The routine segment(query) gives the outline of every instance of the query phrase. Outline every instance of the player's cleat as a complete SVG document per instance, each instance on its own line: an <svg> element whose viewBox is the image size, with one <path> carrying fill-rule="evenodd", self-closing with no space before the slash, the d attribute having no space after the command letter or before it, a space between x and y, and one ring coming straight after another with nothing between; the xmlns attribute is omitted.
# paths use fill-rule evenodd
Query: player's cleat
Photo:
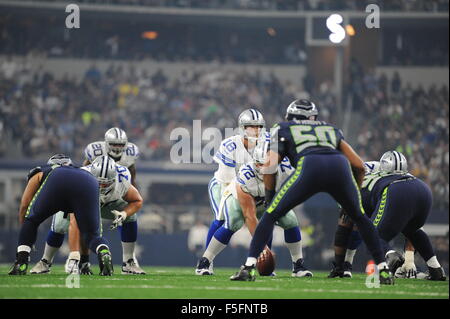
<svg viewBox="0 0 450 319"><path fill-rule="evenodd" d="M255 266L248 266L242 265L239 271L235 274L230 277L230 280L235 281L255 281L256 277L255 274L256 274L256 270Z"/></svg>
<svg viewBox="0 0 450 319"><path fill-rule="evenodd" d="M333 267L329 275L328 274L328 278L337 278L335 277L343 278L344 271L342 266L336 266L338 265L334 262L332 262Z"/></svg>
<svg viewBox="0 0 450 319"><path fill-rule="evenodd" d="M210 261L205 257L202 257L199 261L196 269L195 272L196 275L212 275L214 274L212 270L211 271L211 267L212 269Z"/></svg>
<svg viewBox="0 0 450 319"><path fill-rule="evenodd" d="M132 258L127 261L127 262L122 264L122 274L131 274L144 275L146 274L144 270L139 267L136 263L133 258Z"/></svg>
<svg viewBox="0 0 450 319"><path fill-rule="evenodd" d="M80 268L79 269L80 274L83 275L93 275L93 273L91 269L90 268L90 263L88 262L84 262L86 263L82 263Z"/></svg>
<svg viewBox="0 0 450 319"><path fill-rule="evenodd" d="M384 268L379 271L379 276L380 284L389 285L394 285L394 278L392 274L390 272L389 268Z"/></svg>
<svg viewBox="0 0 450 319"><path fill-rule="evenodd" d="M113 272L113 267L111 255L108 249L104 248L98 252L98 256L100 269L100 275L103 276L112 276Z"/></svg>
<svg viewBox="0 0 450 319"><path fill-rule="evenodd" d="M442 267L438 268L436 268L428 267L429 273L429 274L426 278L427 280L438 281L446 281L446 277L444 271Z"/></svg>
<svg viewBox="0 0 450 319"><path fill-rule="evenodd" d="M43 274L50 273L52 264L53 263L49 263L46 259L42 259L30 270L30 274Z"/></svg>
<svg viewBox="0 0 450 319"><path fill-rule="evenodd" d="M398 268L402 266L405 260L403 256L399 253L395 251L386 255L386 262L390 271L393 273L391 274L395 274Z"/></svg>
<svg viewBox="0 0 450 319"><path fill-rule="evenodd" d="M295 262L293 262L293 266L292 277L312 277L313 275L313 273L307 269L304 265L304 260L301 258L300 258Z"/></svg>
<svg viewBox="0 0 450 319"><path fill-rule="evenodd" d="M27 269L28 269L28 265L27 263L23 263L21 264L17 262L15 262L8 274L11 275L26 275Z"/></svg>
<svg viewBox="0 0 450 319"><path fill-rule="evenodd" d="M73 259L69 259L66 261L65 268L65 272L69 274L79 274L79 260Z"/></svg>
<svg viewBox="0 0 450 319"><path fill-rule="evenodd" d="M346 261L343 265L343 278L352 278L352 265L351 263Z"/></svg>

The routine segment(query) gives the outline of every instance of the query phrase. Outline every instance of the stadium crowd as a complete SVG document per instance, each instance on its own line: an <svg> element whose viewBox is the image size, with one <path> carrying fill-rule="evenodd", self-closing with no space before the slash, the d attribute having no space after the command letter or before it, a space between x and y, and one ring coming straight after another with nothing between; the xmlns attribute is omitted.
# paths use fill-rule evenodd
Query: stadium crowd
<svg viewBox="0 0 450 319"><path fill-rule="evenodd" d="M246 105L256 105L263 113L269 127L279 120L285 110L286 105L295 98L309 97L316 102L320 109L321 119L333 123L337 121L332 83L323 82L312 86L310 77L306 78L303 85L282 81L273 74L225 71L219 68L193 72L184 71L181 77L171 82L161 69L153 74L132 67L124 68L113 64L103 73L93 64L80 82L69 76L58 79L42 71L32 72L25 58L21 64L15 60L5 59L0 64L0 132L9 136L25 157L46 158L50 153L63 152L80 161L87 141L101 140L108 127L120 126L127 132L129 139L140 147L142 159L170 161L170 151L175 141L169 139L173 128L182 127L192 131L193 120L202 119L201 128L214 127L222 129L235 127L236 117ZM408 158L412 172L424 178L433 189L437 205L448 207L449 128L448 119L449 114L448 87L413 88L397 75L390 79L383 75L376 77L373 72L364 72L352 65L349 72L351 79L348 91L353 97L354 117L362 121L354 140L358 142L354 146L365 160L376 160L385 150L396 148L404 153ZM8 157L7 149L0 149L0 157Z"/></svg>
<svg viewBox="0 0 450 319"><path fill-rule="evenodd" d="M448 0L415 0L411 1L407 0L79 0L79 3L111 4L116 5L134 5L156 7L200 8L209 9L228 9L261 10L301 11L302 10L364 10L368 4L378 4L382 10L391 11L444 11L448 10ZM35 0L33 1L62 2L66 2L63 0Z"/></svg>
<svg viewBox="0 0 450 319"><path fill-rule="evenodd" d="M64 15L58 17L24 16L0 14L0 54L23 55L31 54L60 58L70 58L178 62L204 62L270 64L291 64L306 65L311 54L305 43L305 33L304 29L262 26L249 28L236 22L231 28L212 23L202 24L181 22L161 23L138 20L124 21L105 18L101 22L86 15L79 29L73 30L62 28ZM406 65L437 66L448 65L448 27L437 25L422 29L414 28L397 28L388 26L381 28L379 65ZM360 34L360 26L355 25L356 34Z"/></svg>

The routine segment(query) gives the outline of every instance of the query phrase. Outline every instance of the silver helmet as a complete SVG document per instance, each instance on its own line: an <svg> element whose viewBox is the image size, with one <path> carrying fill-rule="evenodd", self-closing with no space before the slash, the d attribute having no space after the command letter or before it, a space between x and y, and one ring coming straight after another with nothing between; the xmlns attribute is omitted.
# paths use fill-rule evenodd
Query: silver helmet
<svg viewBox="0 0 450 319"><path fill-rule="evenodd" d="M286 114L286 118L287 120L291 120L295 118L302 119L308 119L312 116L316 116L314 117L317 118L318 112L316 105L312 102L308 100L304 99L297 99L290 103L287 109Z"/></svg>
<svg viewBox="0 0 450 319"><path fill-rule="evenodd" d="M54 165L56 164L62 166L72 166L73 164L71 158L64 154L56 154L52 156L51 156L47 162L48 165Z"/></svg>
<svg viewBox="0 0 450 319"><path fill-rule="evenodd" d="M251 108L243 111L239 116L238 121L239 129L239 133L242 137L247 139L255 143L264 133L265 129L265 122L262 113L255 109ZM257 126L261 127L258 136L250 136L246 129L247 126Z"/></svg>
<svg viewBox="0 0 450 319"><path fill-rule="evenodd" d="M103 155L96 158L90 167L90 173L96 177L99 183L100 189L100 195L105 195L109 193L114 187L117 176L116 165L114 160L107 155Z"/></svg>
<svg viewBox="0 0 450 319"><path fill-rule="evenodd" d="M408 172L407 161L404 155L401 153L397 151L388 151L383 154L380 160L380 170L389 173L406 173Z"/></svg>
<svg viewBox="0 0 450 319"><path fill-rule="evenodd" d="M127 145L128 141L127 136L124 130L121 129L116 127L113 127L108 130L105 134L105 141L107 154L115 158L120 158Z"/></svg>

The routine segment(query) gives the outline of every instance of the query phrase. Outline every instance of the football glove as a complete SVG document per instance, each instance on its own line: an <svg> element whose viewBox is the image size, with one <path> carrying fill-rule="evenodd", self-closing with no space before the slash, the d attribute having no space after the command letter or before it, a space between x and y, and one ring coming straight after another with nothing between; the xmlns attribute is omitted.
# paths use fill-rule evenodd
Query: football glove
<svg viewBox="0 0 450 319"><path fill-rule="evenodd" d="M115 229L119 226L123 226L122 225L124 221L127 217L127 213L125 211L121 211L114 210L110 211L114 214L115 218L110 228L111 230Z"/></svg>
<svg viewBox="0 0 450 319"><path fill-rule="evenodd" d="M404 273L405 278L417 278L417 271L416 267L414 263L406 263L406 262L402 265L401 270L401 272Z"/></svg>

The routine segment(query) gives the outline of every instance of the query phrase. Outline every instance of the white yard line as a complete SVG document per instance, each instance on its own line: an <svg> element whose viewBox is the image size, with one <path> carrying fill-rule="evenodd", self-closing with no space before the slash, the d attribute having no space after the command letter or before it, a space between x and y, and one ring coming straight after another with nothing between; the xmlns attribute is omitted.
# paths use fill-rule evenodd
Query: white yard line
<svg viewBox="0 0 450 319"><path fill-rule="evenodd" d="M366 294L375 295L392 294L397 295L420 296L449 297L449 293L427 292L394 291L379 290L374 288L373 289L361 290L321 289L289 289L289 292L298 293L327 293L340 294L344 293L351 294ZM207 286L203 287L190 287L190 289L201 290L233 290L240 291L238 290L253 291L284 291L286 289L265 287L220 287ZM121 286L111 285L103 285L97 288L100 289L119 289L123 288L132 289L180 289L180 286L165 285L161 286L147 285L125 285ZM30 285L0 285L0 288L68 288L64 285L48 284L34 284ZM97 287L89 287L95 289Z"/></svg>

